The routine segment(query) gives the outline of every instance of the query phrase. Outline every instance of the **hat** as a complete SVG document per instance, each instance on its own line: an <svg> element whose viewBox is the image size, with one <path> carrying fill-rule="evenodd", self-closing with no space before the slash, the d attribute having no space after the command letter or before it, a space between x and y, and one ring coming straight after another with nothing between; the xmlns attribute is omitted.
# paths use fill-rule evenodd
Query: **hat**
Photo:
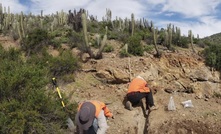
<svg viewBox="0 0 221 134"><path fill-rule="evenodd" d="M86 102L84 103L83 103L78 112L76 116L77 125L81 126L83 130L88 130L90 126L92 126L94 118L95 118L95 114L96 110L95 106L91 103L90 102Z"/></svg>

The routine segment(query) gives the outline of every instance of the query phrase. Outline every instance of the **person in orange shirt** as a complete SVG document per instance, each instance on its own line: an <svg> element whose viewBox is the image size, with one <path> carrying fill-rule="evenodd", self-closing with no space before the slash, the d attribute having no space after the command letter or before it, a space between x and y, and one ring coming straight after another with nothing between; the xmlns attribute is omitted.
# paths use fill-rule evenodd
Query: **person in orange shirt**
<svg viewBox="0 0 221 134"><path fill-rule="evenodd" d="M86 101L82 103L80 103L78 107L78 111L75 117L75 121L77 125L78 131L79 134L105 134L105 133L108 128L106 117L109 117L114 118L113 115L107 107L105 103L95 100L89 100L91 101Z"/></svg>
<svg viewBox="0 0 221 134"><path fill-rule="evenodd" d="M137 76L137 77L133 79L129 85L129 87L127 93L127 98L126 107L128 110L132 110L133 108L132 106L136 105L140 103L141 99L145 98L146 100L146 114L148 114L150 109L150 111L158 109L158 108L159 107L155 106L151 90L150 89L147 84L147 83L141 76Z"/></svg>

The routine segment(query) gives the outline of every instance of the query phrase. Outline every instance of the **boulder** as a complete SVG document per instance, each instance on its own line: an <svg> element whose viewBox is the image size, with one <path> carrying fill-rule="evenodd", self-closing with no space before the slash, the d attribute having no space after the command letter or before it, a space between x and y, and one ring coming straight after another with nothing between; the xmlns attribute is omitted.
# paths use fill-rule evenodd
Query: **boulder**
<svg viewBox="0 0 221 134"><path fill-rule="evenodd" d="M101 80L108 83L117 84L128 83L130 80L129 75L125 72L121 71L123 70L110 68L109 69L101 70L99 70L96 74L97 77Z"/></svg>

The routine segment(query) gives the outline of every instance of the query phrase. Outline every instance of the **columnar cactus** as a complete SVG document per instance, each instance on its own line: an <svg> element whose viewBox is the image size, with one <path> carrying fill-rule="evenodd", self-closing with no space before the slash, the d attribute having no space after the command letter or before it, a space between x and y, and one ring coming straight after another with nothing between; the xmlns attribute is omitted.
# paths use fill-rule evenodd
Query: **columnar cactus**
<svg viewBox="0 0 221 134"><path fill-rule="evenodd" d="M1 2L0 5L0 30L2 30L2 26L3 22L2 24L3 20L3 10Z"/></svg>
<svg viewBox="0 0 221 134"><path fill-rule="evenodd" d="M43 18L40 18L40 26L42 30L43 28Z"/></svg>
<svg viewBox="0 0 221 134"><path fill-rule="evenodd" d="M41 19L43 16L43 10L41 10Z"/></svg>
<svg viewBox="0 0 221 134"><path fill-rule="evenodd" d="M134 18L134 14L132 12L131 17L131 36L135 35L134 34L135 22Z"/></svg>
<svg viewBox="0 0 221 134"><path fill-rule="evenodd" d="M85 46L84 46L86 51L90 56L92 58L98 59L102 58L102 53L104 48L106 44L107 36L107 32L108 28L107 26L105 27L106 31L106 32L104 36L102 42L101 40L101 45L97 53L95 54L93 53L89 45L88 37L87 32L87 24L86 20L87 21L85 13L82 13L81 17L82 21L83 30L85 42Z"/></svg>
<svg viewBox="0 0 221 134"><path fill-rule="evenodd" d="M87 27L86 16L84 12L82 15L82 23L84 36L85 42L86 47L89 47L88 39L87 32Z"/></svg>
<svg viewBox="0 0 221 134"><path fill-rule="evenodd" d="M17 29L20 41L21 39L22 41L22 36L20 28L20 24L21 23L17 22Z"/></svg>
<svg viewBox="0 0 221 134"><path fill-rule="evenodd" d="M112 15L112 13L110 9L106 9L106 21L111 21Z"/></svg>
<svg viewBox="0 0 221 134"><path fill-rule="evenodd" d="M180 41L181 35L181 33L180 28L176 27L176 30L177 40Z"/></svg>
<svg viewBox="0 0 221 134"><path fill-rule="evenodd" d="M195 53L195 51L193 45L193 39L192 30L189 30L189 34L191 46L193 52Z"/></svg>
<svg viewBox="0 0 221 134"><path fill-rule="evenodd" d="M172 43L173 33L172 35L172 30L169 26L168 33L169 31L168 35L169 33L169 43L167 48L170 49L171 49Z"/></svg>
<svg viewBox="0 0 221 134"><path fill-rule="evenodd" d="M165 35L164 33L165 37L164 36L165 40L165 46L168 47L169 43L169 37L168 32L169 31L165 30Z"/></svg>
<svg viewBox="0 0 221 134"><path fill-rule="evenodd" d="M153 26L151 29L153 37L153 40L156 52L157 52L156 56L159 57L161 57L161 53L158 48L157 46L157 42L158 34L157 36L158 31L157 27L156 30Z"/></svg>
<svg viewBox="0 0 221 134"><path fill-rule="evenodd" d="M21 13L20 17L21 16L20 20L20 24L22 32L22 37L25 37L24 25L23 21L24 17L23 16L23 12L21 12Z"/></svg>

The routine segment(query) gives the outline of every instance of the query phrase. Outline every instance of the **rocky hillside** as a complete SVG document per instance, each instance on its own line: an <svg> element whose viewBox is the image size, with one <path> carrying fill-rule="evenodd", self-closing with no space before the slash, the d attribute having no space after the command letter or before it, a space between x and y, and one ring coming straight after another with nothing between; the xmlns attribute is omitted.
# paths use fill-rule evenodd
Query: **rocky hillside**
<svg viewBox="0 0 221 134"><path fill-rule="evenodd" d="M114 47L114 52L103 54L103 58L99 60L90 59L82 63L83 68L76 75L75 83L63 84L59 83L62 91L69 97L70 101L80 102L86 100L96 99L107 103L110 110L115 114L115 119L109 119L108 122L109 128L107 134L142 134L177 133L184 134L195 133L199 134L204 133L210 134L221 133L221 98L220 73L215 71L212 72L209 67L205 66L204 59L189 49L176 48L176 52L172 52L164 50L161 58L156 58L152 55L156 52L145 53L143 57L138 57L134 56L125 58L120 58L119 54L120 48L120 43L114 40L109 40L108 44ZM140 106L136 107L131 111L126 110L124 106L126 93L128 85L131 79L138 75L143 76L148 82L154 94L155 103L159 106L159 109L150 113L148 117L145 117ZM4 48L13 47L18 47L15 42L5 37L0 40ZM175 111L168 111L167 107L171 96L173 97L176 109ZM181 102L191 100L193 105L191 108L184 108ZM55 56L60 54L58 51L51 48L48 52ZM78 49L73 49L72 52L77 55L80 53ZM82 55L83 61L87 59L88 55L86 54ZM63 45L63 49L70 49L64 43ZM201 51L201 49L197 47L196 51Z"/></svg>
<svg viewBox="0 0 221 134"><path fill-rule="evenodd" d="M218 34L214 34L210 36L206 37L200 40L202 40L202 41L216 44L221 44L221 33L216 33Z"/></svg>
<svg viewBox="0 0 221 134"><path fill-rule="evenodd" d="M180 133L184 134L193 133L221 133L221 106L220 108L221 100L220 96L221 92L220 81L220 76L219 72L211 72L209 67L205 66L203 58L193 52L189 49L185 49L177 48L177 52L164 51L162 58L155 58L153 55L153 51L151 54L147 53L142 57L119 58L119 42L112 40L107 43L115 47L115 51L111 53L104 53L103 59L99 60L90 60L83 64L83 69L76 76L76 81L62 87L72 101L80 102L81 101L95 99L106 102L116 117L107 121L110 127L108 130L108 134L136 134L147 133L151 134L166 133ZM137 107L132 111L126 110L124 106L126 92L130 79L138 75L143 76L148 82L154 93L154 99L156 104L159 105L159 109L150 113L149 117L144 117L141 107ZM171 96L173 97L176 108L176 111L168 111L167 107ZM181 102L191 100L194 107L190 108L184 108ZM78 50L73 50L74 54L78 53ZM201 51L201 49L197 47L196 51ZM84 58L86 59L87 55L85 53Z"/></svg>

